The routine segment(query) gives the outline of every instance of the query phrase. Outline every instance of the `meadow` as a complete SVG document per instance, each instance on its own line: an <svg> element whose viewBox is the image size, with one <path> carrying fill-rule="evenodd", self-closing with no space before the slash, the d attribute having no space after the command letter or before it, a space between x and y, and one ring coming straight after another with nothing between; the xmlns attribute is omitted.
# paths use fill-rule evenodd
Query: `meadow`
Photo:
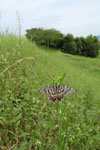
<svg viewBox="0 0 100 150"><path fill-rule="evenodd" d="M0 150L28 150L30 149L37 150L99 150L100 148L100 55L96 58L92 58L77 56L72 55L63 53L58 50L54 50L36 46L34 43L32 43L23 37L18 37L12 34L8 34L0 34ZM57 101L54 103L48 99L46 95L41 95L38 91L43 88L49 85L54 85L57 83L67 85L76 89L76 93L66 96L61 102L61 113L59 110L59 102Z"/></svg>

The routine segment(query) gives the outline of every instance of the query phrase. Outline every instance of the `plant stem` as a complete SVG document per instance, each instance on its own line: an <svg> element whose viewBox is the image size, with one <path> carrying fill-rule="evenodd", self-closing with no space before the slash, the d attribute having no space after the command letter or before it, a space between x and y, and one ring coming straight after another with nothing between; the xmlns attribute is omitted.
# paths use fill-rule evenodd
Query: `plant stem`
<svg viewBox="0 0 100 150"><path fill-rule="evenodd" d="M61 150L61 103L59 101L59 114L58 112L59 117L58 115L59 121L59 147L60 145L59 150Z"/></svg>

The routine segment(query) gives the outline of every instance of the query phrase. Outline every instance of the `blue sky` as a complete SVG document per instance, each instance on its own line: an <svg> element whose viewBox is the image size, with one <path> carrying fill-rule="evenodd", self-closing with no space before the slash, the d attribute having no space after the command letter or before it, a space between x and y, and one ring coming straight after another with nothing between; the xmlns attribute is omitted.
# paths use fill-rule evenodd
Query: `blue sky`
<svg viewBox="0 0 100 150"><path fill-rule="evenodd" d="M3 30L7 28L11 31L16 32L18 24L17 16L17 12L20 14L21 18L21 24L22 30L21 28L22 35L24 35L26 30L26 29L30 29L36 27L41 27L46 29L50 28L54 28L61 31L61 32L65 34L70 33L74 35L75 37L78 36L82 36L86 37L86 36L91 34L94 35L100 35L100 0L0 0L0 31L1 29Z"/></svg>

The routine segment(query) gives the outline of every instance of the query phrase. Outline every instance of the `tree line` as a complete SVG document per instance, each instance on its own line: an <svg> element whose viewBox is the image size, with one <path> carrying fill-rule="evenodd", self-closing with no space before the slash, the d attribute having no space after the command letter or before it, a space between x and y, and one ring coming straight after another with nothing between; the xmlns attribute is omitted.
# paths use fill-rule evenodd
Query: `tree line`
<svg viewBox="0 0 100 150"><path fill-rule="evenodd" d="M59 31L55 29L48 29L46 30L42 28L31 28L33 29L26 30L26 34L25 36L33 42L34 42L38 45L44 46L50 48L56 49L60 49L61 51L65 53L69 53L74 55L78 55L90 57L97 57L99 53L98 51L99 49L98 44L99 42L97 36L94 36L90 35L85 38L83 37L75 37L71 34L63 35L65 34L63 34Z"/></svg>

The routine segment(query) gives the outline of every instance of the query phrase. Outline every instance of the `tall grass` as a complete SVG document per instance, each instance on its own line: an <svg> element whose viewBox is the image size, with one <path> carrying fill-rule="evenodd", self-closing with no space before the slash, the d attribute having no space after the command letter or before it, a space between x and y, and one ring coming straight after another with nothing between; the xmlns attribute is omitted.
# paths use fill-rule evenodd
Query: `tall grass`
<svg viewBox="0 0 100 150"><path fill-rule="evenodd" d="M48 49L40 48L26 39L20 36L19 38L11 34L0 34L0 149L4 150L9 149L20 150L25 149L56 150L60 148L62 150L85 150L92 150L90 149L96 150L100 148L100 91L100 79L99 75L100 71L100 57L91 59L79 56L73 56L68 54L64 54L58 51L53 51ZM59 110L59 104L57 101L53 103L47 99L47 97L39 94L38 91L39 90L47 85L53 85L58 82L62 82L62 84L70 86L76 89L78 91L74 94L66 97L61 103L61 113Z"/></svg>

